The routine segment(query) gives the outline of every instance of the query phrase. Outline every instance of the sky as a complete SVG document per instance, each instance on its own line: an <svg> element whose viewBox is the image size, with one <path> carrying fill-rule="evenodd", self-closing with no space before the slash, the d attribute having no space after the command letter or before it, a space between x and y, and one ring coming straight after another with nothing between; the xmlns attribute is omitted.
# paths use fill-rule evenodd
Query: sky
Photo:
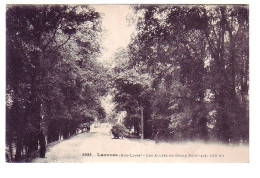
<svg viewBox="0 0 260 178"><path fill-rule="evenodd" d="M134 25L130 26L126 19L127 19L127 15L133 15L133 11L131 9L129 5L93 5L97 12L99 12L103 14L103 18L102 23L104 27L106 30L102 43L103 43L103 47L105 48L99 60L107 62L110 61L117 49L121 47L126 47L129 43L131 38L131 34L134 30L135 29Z"/></svg>

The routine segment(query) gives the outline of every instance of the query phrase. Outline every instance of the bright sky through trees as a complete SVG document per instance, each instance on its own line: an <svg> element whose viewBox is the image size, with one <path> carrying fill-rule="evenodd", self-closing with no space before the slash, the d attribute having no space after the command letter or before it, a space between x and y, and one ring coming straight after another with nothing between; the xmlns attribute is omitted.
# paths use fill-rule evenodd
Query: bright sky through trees
<svg viewBox="0 0 260 178"><path fill-rule="evenodd" d="M101 13L103 18L102 23L106 31L104 35L104 40L103 38L102 43L105 49L103 52L102 56L100 58L101 61L105 61L108 62L119 47L126 47L129 43L131 38L131 34L134 30L134 25L130 26L128 22L127 21L127 16L133 14L133 12L130 7L129 5L93 5L97 12Z"/></svg>

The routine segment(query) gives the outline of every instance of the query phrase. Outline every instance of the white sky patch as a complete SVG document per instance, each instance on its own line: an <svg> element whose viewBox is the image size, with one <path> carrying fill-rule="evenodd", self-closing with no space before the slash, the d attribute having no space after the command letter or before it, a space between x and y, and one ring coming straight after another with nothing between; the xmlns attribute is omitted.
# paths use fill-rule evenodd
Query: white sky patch
<svg viewBox="0 0 260 178"><path fill-rule="evenodd" d="M112 114L114 112L115 104L113 101L113 96L111 94L107 94L109 95L103 97L101 100L101 104L103 108L104 108L107 115L108 116ZM118 120L118 124L119 123L123 122L123 120L126 116L127 112L126 114L126 111L120 111L116 116L115 120L116 119Z"/></svg>
<svg viewBox="0 0 260 178"><path fill-rule="evenodd" d="M104 37L102 40L103 47L106 49L103 52L103 53L99 59L101 61L108 62L113 56L117 49L121 47L124 48L128 45L131 39L131 35L135 28L133 24L131 27L127 21L127 16L133 14L133 12L130 7L129 5L93 5L96 11L103 14L103 18L102 22L104 27L106 31Z"/></svg>
<svg viewBox="0 0 260 178"><path fill-rule="evenodd" d="M113 112L113 110L115 106L113 102L113 99L112 94L111 96L110 94L102 98L101 103L101 104L105 110L106 113L109 114L112 112Z"/></svg>

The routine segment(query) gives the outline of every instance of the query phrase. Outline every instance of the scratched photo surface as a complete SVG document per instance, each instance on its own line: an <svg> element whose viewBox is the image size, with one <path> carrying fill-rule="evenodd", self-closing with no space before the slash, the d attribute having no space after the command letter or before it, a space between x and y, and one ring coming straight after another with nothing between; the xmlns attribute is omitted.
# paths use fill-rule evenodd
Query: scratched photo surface
<svg viewBox="0 0 260 178"><path fill-rule="evenodd" d="M249 8L247 4L231 5L176 4L102 5L68 5L20 5L6 5L6 129L5 148L6 162L15 163L76 163L99 162L195 162L249 163Z"/></svg>

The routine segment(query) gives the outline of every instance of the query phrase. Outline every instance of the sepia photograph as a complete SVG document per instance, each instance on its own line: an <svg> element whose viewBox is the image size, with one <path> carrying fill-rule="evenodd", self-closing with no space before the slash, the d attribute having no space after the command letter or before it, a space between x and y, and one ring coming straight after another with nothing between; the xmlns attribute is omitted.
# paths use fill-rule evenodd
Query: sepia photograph
<svg viewBox="0 0 260 178"><path fill-rule="evenodd" d="M249 163L249 4L244 4L7 4L5 13L6 51L5 158L6 163L88 163L92 162L161 163Z"/></svg>

